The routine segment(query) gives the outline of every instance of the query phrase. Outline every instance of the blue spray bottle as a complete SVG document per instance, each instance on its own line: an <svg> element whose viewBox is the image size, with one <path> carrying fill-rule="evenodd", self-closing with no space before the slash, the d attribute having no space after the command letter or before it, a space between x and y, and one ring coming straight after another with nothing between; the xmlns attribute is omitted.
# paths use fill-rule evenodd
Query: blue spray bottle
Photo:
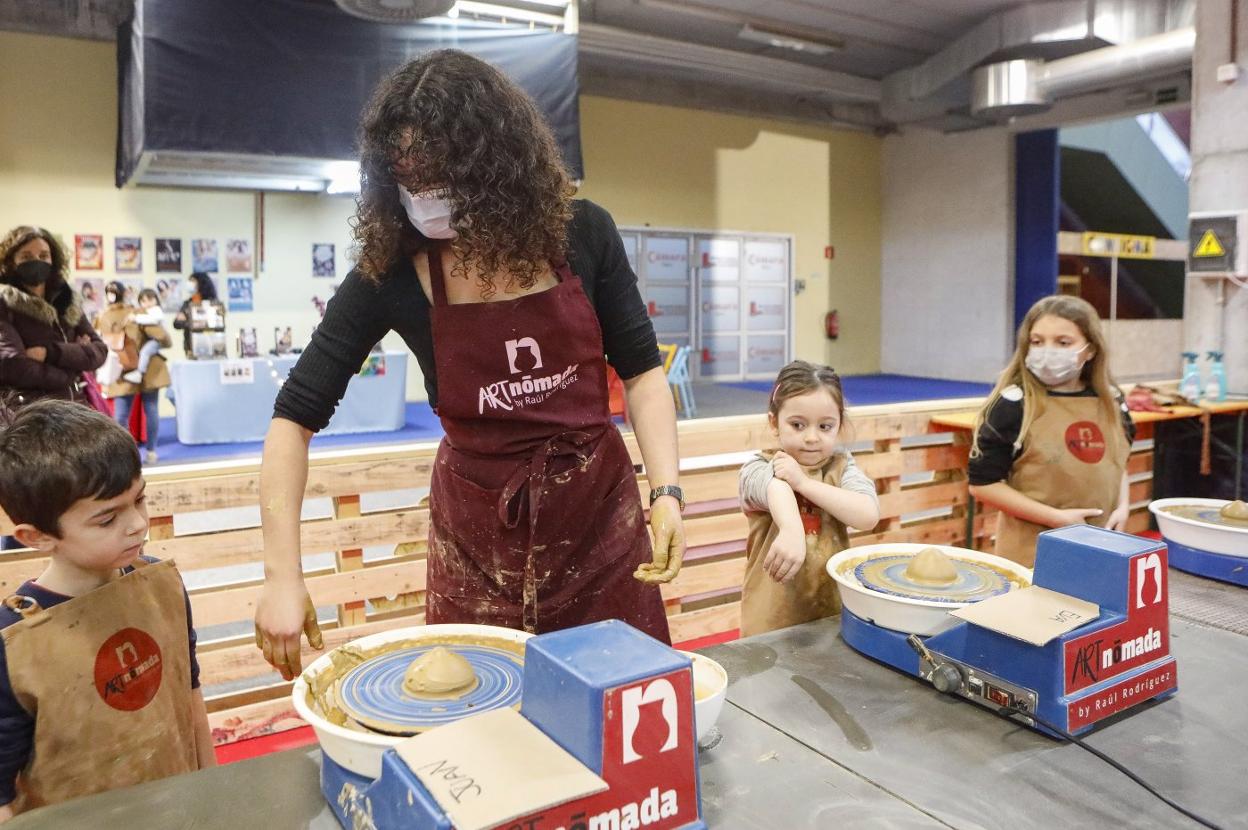
<svg viewBox="0 0 1248 830"><path fill-rule="evenodd" d="M1207 400L1221 402L1227 400L1227 380L1223 363L1223 353L1214 351L1208 351L1207 356L1211 362L1208 379L1205 388L1205 396Z"/></svg>
<svg viewBox="0 0 1248 830"><path fill-rule="evenodd" d="M1198 354L1193 352L1184 352L1183 356L1186 361L1179 391L1186 398L1194 403L1200 399L1204 390L1199 367L1197 363Z"/></svg>

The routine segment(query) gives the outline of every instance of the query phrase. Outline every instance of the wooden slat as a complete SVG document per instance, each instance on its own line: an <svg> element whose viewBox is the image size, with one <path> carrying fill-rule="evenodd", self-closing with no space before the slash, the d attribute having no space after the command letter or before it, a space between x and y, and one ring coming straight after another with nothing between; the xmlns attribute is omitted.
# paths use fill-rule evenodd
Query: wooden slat
<svg viewBox="0 0 1248 830"><path fill-rule="evenodd" d="M901 489L880 495L880 513L882 520L934 508L947 506L951 507L965 504L967 500L967 486L964 480Z"/></svg>
<svg viewBox="0 0 1248 830"><path fill-rule="evenodd" d="M1135 453L1129 456L1126 468L1128 474L1134 475L1146 472L1152 472L1154 464L1154 454L1152 450Z"/></svg>
<svg viewBox="0 0 1248 830"><path fill-rule="evenodd" d="M308 590L316 606L334 605L359 599L425 590L426 566L425 561L405 562L368 567L355 571L314 576L306 580ZM193 616L198 627L253 619L261 587L257 583L241 587L191 592Z"/></svg>
<svg viewBox="0 0 1248 830"><path fill-rule="evenodd" d="M421 457L379 458L364 462L339 463L331 466L310 466L304 498L318 498L405 489L427 486L432 468L434 450L428 450ZM147 490L150 516L164 516L190 512L257 505L259 501L259 474L254 472L222 476L150 481Z"/></svg>
<svg viewBox="0 0 1248 830"><path fill-rule="evenodd" d="M298 717L287 695L274 700L216 712L209 714L209 723L214 744L219 745L275 733L307 725Z"/></svg>
<svg viewBox="0 0 1248 830"><path fill-rule="evenodd" d="M740 601L735 601L712 607L678 614L669 618L670 633L673 643L679 643L730 630L740 628Z"/></svg>
<svg viewBox="0 0 1248 830"><path fill-rule="evenodd" d="M744 514L738 512L704 517L694 517L685 522L686 544L691 547L746 539L748 524Z"/></svg>
<svg viewBox="0 0 1248 830"><path fill-rule="evenodd" d="M373 513L353 519L304 521L301 526L301 550L306 554L382 545L390 545L426 538L428 530L428 510L423 507L397 511ZM263 547L261 530L257 528L182 536L170 540L148 543L147 552L160 558L175 558L184 569L217 567L261 561Z"/></svg>
<svg viewBox="0 0 1248 830"><path fill-rule="evenodd" d="M365 600L361 598L340 604L338 612L338 621L340 626L350 626L366 622ZM360 496L356 494L333 497L334 518L338 521L361 517ZM340 572L354 571L363 568L363 550L357 547L340 550L335 553L336 568Z"/></svg>
<svg viewBox="0 0 1248 830"><path fill-rule="evenodd" d="M731 587L740 588L744 579L746 561L744 556L705 564L695 564L684 567L673 582L661 586L663 598L667 600L699 595Z"/></svg>

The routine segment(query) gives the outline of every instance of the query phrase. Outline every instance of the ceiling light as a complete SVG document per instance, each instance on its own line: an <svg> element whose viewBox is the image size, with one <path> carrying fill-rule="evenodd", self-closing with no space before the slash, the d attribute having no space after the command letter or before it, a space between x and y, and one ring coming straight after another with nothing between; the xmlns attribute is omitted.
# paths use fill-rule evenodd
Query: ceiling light
<svg viewBox="0 0 1248 830"><path fill-rule="evenodd" d="M562 0L525 0L525 2L553 8L551 13L532 11L524 8L508 6L500 3L478 2L471 0L458 0L447 16L460 19L469 18L477 19L485 18L510 22L522 22L545 25L554 28L561 27L565 21L563 14L568 4Z"/></svg>
<svg viewBox="0 0 1248 830"><path fill-rule="evenodd" d="M830 54L843 48L844 44L838 41L824 40L816 41L777 30L766 29L747 23L741 29L738 36L742 39L767 45L772 47L786 49L816 55L825 55Z"/></svg>

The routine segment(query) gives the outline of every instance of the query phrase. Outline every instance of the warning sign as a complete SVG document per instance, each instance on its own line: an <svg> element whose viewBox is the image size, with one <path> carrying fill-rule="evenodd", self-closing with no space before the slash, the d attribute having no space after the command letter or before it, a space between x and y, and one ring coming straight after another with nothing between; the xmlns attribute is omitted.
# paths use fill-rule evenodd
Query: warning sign
<svg viewBox="0 0 1248 830"><path fill-rule="evenodd" d="M1188 272L1222 273L1235 271L1238 223L1238 217L1234 215L1192 217L1189 221L1189 246Z"/></svg>
<svg viewBox="0 0 1248 830"><path fill-rule="evenodd" d="M1197 244L1192 256L1196 258L1219 257L1225 256L1225 249L1219 241L1212 230L1206 230Z"/></svg>

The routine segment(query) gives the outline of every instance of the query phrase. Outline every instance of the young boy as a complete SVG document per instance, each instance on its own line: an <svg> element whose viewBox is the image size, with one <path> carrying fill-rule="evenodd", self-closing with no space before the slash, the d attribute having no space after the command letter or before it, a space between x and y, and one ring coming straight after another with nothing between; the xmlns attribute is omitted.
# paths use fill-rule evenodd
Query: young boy
<svg viewBox="0 0 1248 830"><path fill-rule="evenodd" d="M163 325L163 311L160 306L158 293L150 288L144 288L137 296L142 311L130 315L130 320L141 326ZM122 375L122 379L133 384L141 384L152 358L160 352L161 344L156 338L148 338L140 348L137 368Z"/></svg>
<svg viewBox="0 0 1248 830"><path fill-rule="evenodd" d="M175 565L141 555L149 523L139 456L131 435L108 417L78 404L51 400L27 405L0 434L0 505L15 525L14 535L23 544L48 557L44 570L0 604L0 821L38 806L216 765L204 702L200 689L189 600Z"/></svg>

